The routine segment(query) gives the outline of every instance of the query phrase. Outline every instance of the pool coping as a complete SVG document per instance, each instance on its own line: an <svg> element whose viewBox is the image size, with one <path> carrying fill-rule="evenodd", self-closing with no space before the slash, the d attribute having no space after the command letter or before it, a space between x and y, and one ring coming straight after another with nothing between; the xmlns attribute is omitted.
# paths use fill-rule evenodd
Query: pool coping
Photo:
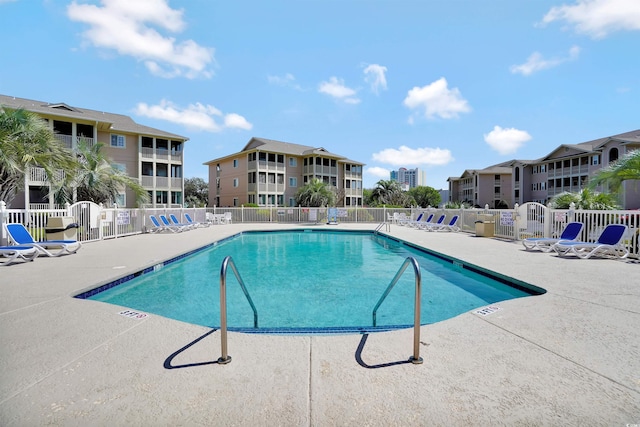
<svg viewBox="0 0 640 427"><path fill-rule="evenodd" d="M72 297L83 300L121 285L146 274L152 273L173 263L236 238L249 234L290 233L299 233L316 232L330 234L356 234L374 237L379 236L456 266L496 281L505 285L527 293L531 296L536 296L544 294L546 290L528 283L478 266L407 241L375 230L315 229L303 228L275 230L256 230L242 231L192 250L177 255L132 273L128 273L111 281L83 291ZM413 324L403 325L363 326L309 327L262 327L258 328L229 326L227 330L236 332L262 334L298 335L351 334L357 334L383 332L412 328ZM199 325L216 329L220 326ZM492 304L487 303L472 310ZM420 323L424 326L435 322ZM156 315L155 313L146 313Z"/></svg>

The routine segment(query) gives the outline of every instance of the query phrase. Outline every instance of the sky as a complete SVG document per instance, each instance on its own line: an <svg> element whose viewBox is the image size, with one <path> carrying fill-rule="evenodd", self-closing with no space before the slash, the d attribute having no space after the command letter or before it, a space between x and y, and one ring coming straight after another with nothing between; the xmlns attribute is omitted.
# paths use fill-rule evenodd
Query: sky
<svg viewBox="0 0 640 427"><path fill-rule="evenodd" d="M364 164L364 188L370 188L400 167L425 170L429 187L448 189L447 177L459 177L468 169L479 169L513 159L534 160L545 156L562 144L573 144L640 129L640 1L636 0L252 0L72 0L0 0L0 26L3 36L0 72L0 94L128 115L141 124L188 137L185 147L184 177L209 179L205 162L239 152L253 136L322 148Z"/></svg>

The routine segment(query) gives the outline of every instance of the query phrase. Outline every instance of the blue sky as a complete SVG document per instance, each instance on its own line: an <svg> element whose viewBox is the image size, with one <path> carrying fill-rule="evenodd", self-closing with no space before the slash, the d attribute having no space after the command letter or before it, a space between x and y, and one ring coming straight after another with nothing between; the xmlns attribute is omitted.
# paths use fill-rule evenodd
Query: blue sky
<svg viewBox="0 0 640 427"><path fill-rule="evenodd" d="M185 177L207 178L206 161L237 152L254 136L319 147L366 164L364 171L364 188L370 188L400 167L425 169L429 187L447 188L446 178L511 159L537 159L561 144L583 142L640 128L640 0L460 0L442 1L420 0L272 0L268 1L160 0L74 0L0 0L0 26L3 36L0 94L130 115L136 122L189 137L185 150Z"/></svg>

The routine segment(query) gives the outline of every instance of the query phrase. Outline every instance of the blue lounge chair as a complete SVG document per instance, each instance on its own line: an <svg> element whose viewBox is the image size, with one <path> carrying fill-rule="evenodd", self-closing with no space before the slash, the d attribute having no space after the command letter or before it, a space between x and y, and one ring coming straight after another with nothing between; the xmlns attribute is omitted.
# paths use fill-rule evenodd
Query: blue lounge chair
<svg viewBox="0 0 640 427"><path fill-rule="evenodd" d="M587 259L593 257L605 257L624 258L629 255L628 249L621 243L628 229L627 225L617 224L608 224L595 242L567 241L560 241L552 245L552 249L560 256L565 256L571 254L583 259Z"/></svg>
<svg viewBox="0 0 640 427"><path fill-rule="evenodd" d="M0 258L9 258L0 264L2 265L8 265L18 260L28 261L32 261L38 256L39 252L35 247L29 246L0 246Z"/></svg>
<svg viewBox="0 0 640 427"><path fill-rule="evenodd" d="M413 223L410 225L416 228L422 228L420 227L424 224L427 224L431 222L433 220L434 214L429 214L429 216L423 221L417 220Z"/></svg>
<svg viewBox="0 0 640 427"><path fill-rule="evenodd" d="M432 227L436 227L442 225L446 217L446 215L442 214L435 223L427 222L421 223L418 228L429 231Z"/></svg>
<svg viewBox="0 0 640 427"><path fill-rule="evenodd" d="M407 221L404 225L405 225L413 227L417 227L420 222L421 222L423 217L424 217L424 213L420 213L416 219Z"/></svg>
<svg viewBox="0 0 640 427"><path fill-rule="evenodd" d="M209 227L211 224L208 222L199 222L193 221L193 220L190 215L191 214L185 213L184 215L187 223L192 225L195 227Z"/></svg>
<svg viewBox="0 0 640 427"><path fill-rule="evenodd" d="M185 227L185 229L191 229L196 228L196 225L192 223L181 223L174 214L169 214L169 219L171 220L171 224L177 226Z"/></svg>
<svg viewBox="0 0 640 427"><path fill-rule="evenodd" d="M77 252L81 248L81 243L76 240L61 240L35 241L24 225L20 223L10 223L5 226L11 242L12 240L16 245L36 248L40 254L48 256L59 256L65 254L72 254ZM53 253L48 249L59 249Z"/></svg>
<svg viewBox="0 0 640 427"><path fill-rule="evenodd" d="M439 232L442 231L453 232L457 232L461 229L456 225L460 215L454 215L448 223L443 222L439 224L435 224L426 229L429 231Z"/></svg>
<svg viewBox="0 0 640 427"><path fill-rule="evenodd" d="M184 231L189 228L189 226L183 225L177 225L173 224L169 221L165 215L160 215L160 220L161 218L163 228L170 231L175 232L180 232Z"/></svg>
<svg viewBox="0 0 640 427"><path fill-rule="evenodd" d="M153 226L154 227L147 230L152 233L161 232L165 230L165 228L160 222L155 215L149 215L149 217Z"/></svg>
<svg viewBox="0 0 640 427"><path fill-rule="evenodd" d="M577 241L581 233L584 226L583 222L571 222L566 225L559 238L528 238L521 240L526 250L539 250L543 252L549 252L553 250L552 246L560 241Z"/></svg>

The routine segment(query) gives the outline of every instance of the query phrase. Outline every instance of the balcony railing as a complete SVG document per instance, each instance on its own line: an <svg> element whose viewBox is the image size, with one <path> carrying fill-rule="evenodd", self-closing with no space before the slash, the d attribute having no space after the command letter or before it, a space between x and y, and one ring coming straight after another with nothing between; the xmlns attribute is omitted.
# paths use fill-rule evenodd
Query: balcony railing
<svg viewBox="0 0 640 427"><path fill-rule="evenodd" d="M142 147L140 152L142 158L149 159L167 160L176 161L182 161L183 156L183 152L180 150L172 150L170 151L166 149L156 149L149 147Z"/></svg>
<svg viewBox="0 0 640 427"><path fill-rule="evenodd" d="M55 134L54 136L57 140L61 141L66 148L71 149L75 149L80 141L83 141L90 147L94 145L94 139L90 137L78 136L75 137L71 135Z"/></svg>
<svg viewBox="0 0 640 427"><path fill-rule="evenodd" d="M28 180L27 185L48 185L49 181L48 176L44 168L38 167L30 167L28 174ZM64 180L65 176L65 170L56 170L54 179L58 182Z"/></svg>

